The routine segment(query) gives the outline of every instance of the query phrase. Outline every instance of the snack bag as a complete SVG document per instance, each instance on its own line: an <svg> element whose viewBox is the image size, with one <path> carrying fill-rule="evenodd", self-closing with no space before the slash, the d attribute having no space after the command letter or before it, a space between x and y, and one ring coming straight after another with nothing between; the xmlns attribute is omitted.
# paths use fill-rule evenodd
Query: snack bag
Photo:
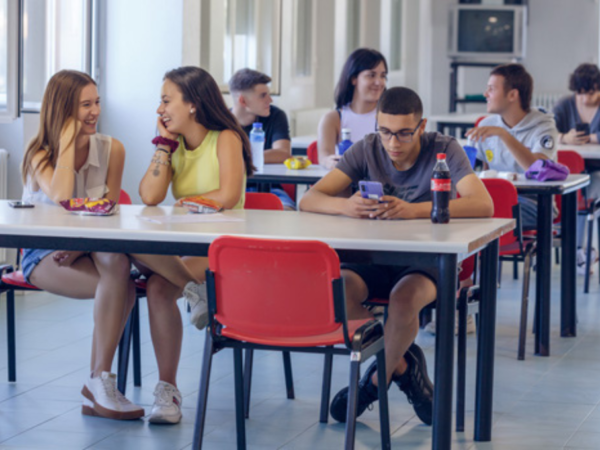
<svg viewBox="0 0 600 450"><path fill-rule="evenodd" d="M287 168L296 170L297 169L304 169L310 166L312 163L310 160L305 157L299 156L294 156L296 157L291 157L285 160L284 163Z"/></svg>
<svg viewBox="0 0 600 450"><path fill-rule="evenodd" d="M72 199L61 201L60 204L68 211L83 215L95 215L102 216L114 214L117 210L115 202L106 198L70 198Z"/></svg>
<svg viewBox="0 0 600 450"><path fill-rule="evenodd" d="M180 199L176 202L175 206L186 207L190 212L197 213L214 213L219 212L223 210L223 206L219 202L200 196L193 196Z"/></svg>

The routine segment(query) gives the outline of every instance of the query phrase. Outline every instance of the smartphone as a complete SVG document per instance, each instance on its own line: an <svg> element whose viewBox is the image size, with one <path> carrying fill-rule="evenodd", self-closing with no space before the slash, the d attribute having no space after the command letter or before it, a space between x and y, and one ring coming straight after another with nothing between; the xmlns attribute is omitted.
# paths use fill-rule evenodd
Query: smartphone
<svg viewBox="0 0 600 450"><path fill-rule="evenodd" d="M359 181L359 189L362 197L366 199L371 199L378 200L384 195L382 183L375 181Z"/></svg>
<svg viewBox="0 0 600 450"><path fill-rule="evenodd" d="M579 132L584 132L584 136L585 134L586 136L590 134L590 128L589 123L577 123L576 126L576 131Z"/></svg>
<svg viewBox="0 0 600 450"><path fill-rule="evenodd" d="M9 201L9 206L13 208L33 208L34 206L34 204L20 201Z"/></svg>

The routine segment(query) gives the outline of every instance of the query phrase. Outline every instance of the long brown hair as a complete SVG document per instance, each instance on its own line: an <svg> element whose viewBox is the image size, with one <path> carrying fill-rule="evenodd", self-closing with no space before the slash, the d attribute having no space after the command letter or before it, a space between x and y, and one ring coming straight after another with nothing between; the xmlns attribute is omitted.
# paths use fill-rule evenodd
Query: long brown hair
<svg viewBox="0 0 600 450"><path fill-rule="evenodd" d="M80 96L83 89L90 84L96 85L95 81L88 75L79 71L67 70L62 70L53 75L46 87L43 98L40 114L40 123L38 133L29 143L25 152L22 167L22 174L23 182L27 183L27 178L34 175L32 164L33 157L41 149L45 149L46 153L35 170L42 170L49 165L55 168L58 157L61 132L66 122L70 119L77 120Z"/></svg>
<svg viewBox="0 0 600 450"><path fill-rule="evenodd" d="M226 130L232 130L238 135L242 142L243 150L243 157L247 176L251 176L255 169L252 162L250 142L246 134L235 117L227 107L215 80L208 72L198 67L190 66L185 66L167 72L164 78L176 84L182 93L183 100L194 105L196 110L195 117L196 121L209 130L221 131Z"/></svg>

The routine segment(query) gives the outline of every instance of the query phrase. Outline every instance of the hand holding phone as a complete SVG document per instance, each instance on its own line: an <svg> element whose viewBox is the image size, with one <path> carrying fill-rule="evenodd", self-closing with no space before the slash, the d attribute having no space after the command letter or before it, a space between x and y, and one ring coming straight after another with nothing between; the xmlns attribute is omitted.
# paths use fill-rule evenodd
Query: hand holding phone
<svg viewBox="0 0 600 450"><path fill-rule="evenodd" d="M359 189L362 197L366 199L380 200L380 198L384 195L382 183L375 181L359 181Z"/></svg>
<svg viewBox="0 0 600 450"><path fill-rule="evenodd" d="M577 123L576 126L576 131L579 133L583 132L583 136L586 136L590 134L590 128L589 123Z"/></svg>
<svg viewBox="0 0 600 450"><path fill-rule="evenodd" d="M34 204L20 201L9 201L9 206L13 208L33 208L34 206Z"/></svg>

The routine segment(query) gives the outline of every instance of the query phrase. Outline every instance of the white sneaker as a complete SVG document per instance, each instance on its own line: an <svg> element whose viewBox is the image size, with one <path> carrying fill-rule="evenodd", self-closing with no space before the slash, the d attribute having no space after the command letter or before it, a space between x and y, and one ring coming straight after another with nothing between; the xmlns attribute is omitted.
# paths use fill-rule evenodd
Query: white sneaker
<svg viewBox="0 0 600 450"><path fill-rule="evenodd" d="M467 334L472 334L476 332L476 327L474 318L472 314L469 314L467 317L466 330L467 328ZM436 333L436 324L435 320L430 321L423 329L425 331L433 335L437 334ZM455 335L459 334L458 333L458 317L456 317L455 324Z"/></svg>
<svg viewBox="0 0 600 450"><path fill-rule="evenodd" d="M586 250L583 248L579 248L577 251L576 261L577 265L577 274L583 276L585 275L585 267L587 258L586 257ZM590 275L594 273L593 268L593 264L598 261L598 253L596 249L592 247L591 252L591 262L589 271Z"/></svg>
<svg viewBox="0 0 600 450"><path fill-rule="evenodd" d="M191 312L190 323L191 323L201 330L207 326L208 322L208 311L207 292L206 283L199 284L192 282L188 282L183 291L184 296L190 305Z"/></svg>
<svg viewBox="0 0 600 450"><path fill-rule="evenodd" d="M102 417L119 420L129 420L138 419L144 416L144 409L126 399L118 390L116 384L116 375L103 370L100 377L91 378L87 380L82 390L84 401L82 407L82 414L86 415Z"/></svg>
<svg viewBox="0 0 600 450"><path fill-rule="evenodd" d="M176 387L169 383L163 381L159 381L154 390L155 400L150 414L148 420L150 423L161 424L175 424L179 423L182 417L181 407L182 403L182 397L180 392Z"/></svg>

